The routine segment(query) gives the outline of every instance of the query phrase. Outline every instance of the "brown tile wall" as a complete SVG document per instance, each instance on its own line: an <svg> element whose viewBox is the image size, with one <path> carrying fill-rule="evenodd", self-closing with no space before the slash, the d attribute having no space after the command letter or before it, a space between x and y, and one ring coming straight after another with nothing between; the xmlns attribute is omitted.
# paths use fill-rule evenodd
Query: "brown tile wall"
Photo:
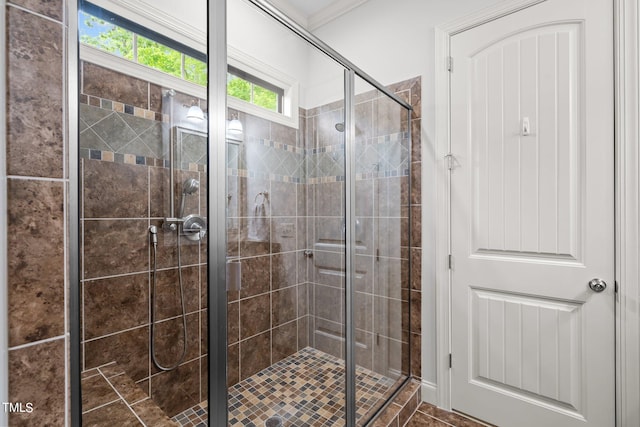
<svg viewBox="0 0 640 427"><path fill-rule="evenodd" d="M181 357L184 338L175 232L164 232L161 227L163 218L169 216L169 169L164 167L163 154L170 125L158 120L154 114L146 116L134 108L149 110L149 101L154 98L156 112L162 112L162 96L153 97L160 89L149 83L86 63L82 67L82 84L89 102L81 107L80 148L86 150L99 148L98 141L116 153L133 153L132 159L143 149L151 147L141 164L118 162L116 157L81 158L82 318L83 371L115 361L170 417L207 399L206 386L201 377L201 370L205 369L207 349L204 338L206 334L206 242L194 242L184 238L180 239L187 331L187 354L176 371L162 372L151 362L150 343L151 296L153 291L153 250L150 244L148 229L150 225L158 226L155 356L162 365L171 366ZM186 178L196 178L201 184L200 193L188 196L184 214L194 213L206 216L206 198L199 196L205 192L206 172L197 170L175 170L175 207L180 207L182 184ZM134 107L121 112L113 105L117 103ZM183 95L175 94L174 103L180 105ZM102 101L94 105L94 98Z"/></svg>
<svg viewBox="0 0 640 427"><path fill-rule="evenodd" d="M66 114L64 65L65 61L64 43L67 29L64 19L64 0L41 2L26 0L9 0L5 9L7 42L6 50L7 70L7 113L6 158L8 205L8 263L9 393L11 402L33 403L33 413L10 413L9 420L11 426L64 425L66 416L66 362L68 358L65 290L68 284L65 271L66 257L67 192L68 180L65 152L67 145L65 130Z"/></svg>

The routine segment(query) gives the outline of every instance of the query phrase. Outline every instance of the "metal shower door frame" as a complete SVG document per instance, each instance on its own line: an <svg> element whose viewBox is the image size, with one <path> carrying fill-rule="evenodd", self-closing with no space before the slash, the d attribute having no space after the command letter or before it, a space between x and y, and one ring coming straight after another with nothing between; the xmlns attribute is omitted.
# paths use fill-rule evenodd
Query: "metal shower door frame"
<svg viewBox="0 0 640 427"><path fill-rule="evenodd" d="M209 390L208 403L209 427L226 427L228 422L227 403L228 399L227 380L227 312L226 277L226 203L217 201L226 201L226 157L227 153L226 134L227 47L226 0L208 0L208 36L207 49L209 129L208 134L207 198L209 235L208 242L208 338Z"/></svg>

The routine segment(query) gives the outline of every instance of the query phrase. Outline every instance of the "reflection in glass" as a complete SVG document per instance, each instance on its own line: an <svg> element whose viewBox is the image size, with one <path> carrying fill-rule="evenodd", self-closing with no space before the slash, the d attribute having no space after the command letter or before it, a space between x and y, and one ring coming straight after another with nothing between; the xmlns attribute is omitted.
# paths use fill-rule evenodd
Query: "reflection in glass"
<svg viewBox="0 0 640 427"><path fill-rule="evenodd" d="M355 329L355 405L357 425L364 425L408 377L408 325L402 323L408 314L408 287L407 233L409 148L408 111L363 81L357 81L354 120L356 161L355 246L346 243L346 184L345 153L347 141L344 68L273 20L240 1L229 1L229 51L251 56L246 69L293 80L300 87L298 124L285 126L278 116L246 107L229 108L227 118L241 121L244 139L227 143L227 244L228 270L241 280L227 285L229 426L262 425L269 419L291 425L311 424L338 426L346 424L346 331L346 293L353 294ZM232 72L227 79L229 95L251 103L259 86ZM346 284L346 254L355 253L355 280ZM233 57L234 67L241 61Z"/></svg>

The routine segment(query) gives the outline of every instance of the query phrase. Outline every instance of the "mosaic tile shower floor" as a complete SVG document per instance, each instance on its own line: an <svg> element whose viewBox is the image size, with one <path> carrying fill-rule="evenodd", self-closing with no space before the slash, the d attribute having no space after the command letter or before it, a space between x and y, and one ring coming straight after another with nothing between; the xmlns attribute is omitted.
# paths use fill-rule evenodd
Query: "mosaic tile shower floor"
<svg viewBox="0 0 640 427"><path fill-rule="evenodd" d="M322 426L340 427L344 425L344 361L327 354L308 347L231 387L229 391L229 426L263 427L268 417L277 416L283 420L283 427ZM356 368L357 419L365 421L368 415L391 394L397 381L362 368ZM206 413L202 416L193 415L206 410L199 405L172 418L184 427L205 426Z"/></svg>

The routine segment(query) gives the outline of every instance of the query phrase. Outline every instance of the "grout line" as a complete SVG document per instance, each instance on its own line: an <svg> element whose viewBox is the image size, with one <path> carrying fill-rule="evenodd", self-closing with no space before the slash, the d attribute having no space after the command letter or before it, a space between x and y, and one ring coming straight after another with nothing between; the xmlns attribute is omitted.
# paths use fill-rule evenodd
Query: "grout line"
<svg viewBox="0 0 640 427"><path fill-rule="evenodd" d="M144 427L147 427L147 425L132 408L127 401L121 394L114 385L110 382L108 378L103 374L103 377L112 388L122 401L127 407L141 423Z"/></svg>
<svg viewBox="0 0 640 427"><path fill-rule="evenodd" d="M9 7L17 9L27 13L57 24L62 26L64 28L68 27L64 23L55 19L39 13L33 11L18 5L9 2L9 3L5 4Z"/></svg>
<svg viewBox="0 0 640 427"><path fill-rule="evenodd" d="M105 279L120 278L130 276L148 274L152 273L153 269L144 270L133 272L107 276L101 276L88 278L80 280L84 283L92 281L96 281ZM177 265L176 267L171 267L159 268L157 271L160 273L178 269ZM201 264L191 264L183 267L183 269L188 268L201 267Z"/></svg>
<svg viewBox="0 0 640 427"><path fill-rule="evenodd" d="M83 381L87 379L93 378L99 375L101 375L101 373L100 372L96 370L97 372L95 374L87 376L82 378L82 382Z"/></svg>
<svg viewBox="0 0 640 427"><path fill-rule="evenodd" d="M37 341L19 345L11 347L8 348L9 351L19 350L31 347L42 344L53 342L59 340L66 340L67 334L57 336Z"/></svg>
<svg viewBox="0 0 640 427"><path fill-rule="evenodd" d="M136 401L130 404L132 405L129 406L134 406L138 404L147 400L152 400L145 392L145 395L146 397Z"/></svg>
<svg viewBox="0 0 640 427"><path fill-rule="evenodd" d="M69 180L65 178L59 178L37 177L31 176L15 175L7 175L6 179L17 180L42 181L43 182L57 182L67 184Z"/></svg>
<svg viewBox="0 0 640 427"><path fill-rule="evenodd" d="M129 332L139 329L145 328L150 326L150 323L151 322L139 325L107 334L99 336L84 340L83 343L87 343L99 340L105 338L114 336L122 333ZM155 321L157 324L163 323L181 318L183 314L179 314L179 315ZM202 310L198 310L186 313L187 318L188 317L196 315L207 309Z"/></svg>
<svg viewBox="0 0 640 427"><path fill-rule="evenodd" d="M87 414L97 410L118 402L122 400L119 398L116 399L108 402L91 409L87 411L83 411L82 414Z"/></svg>

